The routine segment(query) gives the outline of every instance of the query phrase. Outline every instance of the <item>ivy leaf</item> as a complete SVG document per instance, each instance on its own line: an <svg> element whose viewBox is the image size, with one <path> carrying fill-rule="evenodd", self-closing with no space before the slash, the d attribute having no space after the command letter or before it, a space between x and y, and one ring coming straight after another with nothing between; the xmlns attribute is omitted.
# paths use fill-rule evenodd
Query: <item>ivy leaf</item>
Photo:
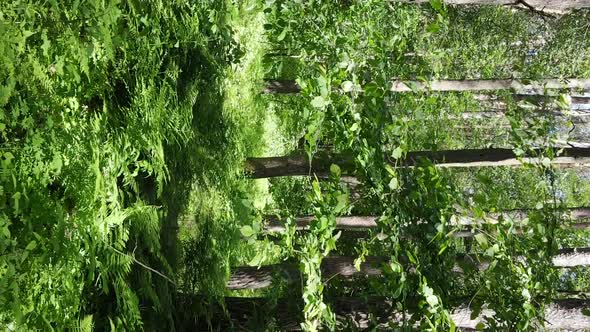
<svg viewBox="0 0 590 332"><path fill-rule="evenodd" d="M329 96L329 92L328 81L326 77L321 75L317 77L316 76L317 87L320 91L320 95L325 98L326 98ZM328 104L328 102L325 103Z"/></svg>

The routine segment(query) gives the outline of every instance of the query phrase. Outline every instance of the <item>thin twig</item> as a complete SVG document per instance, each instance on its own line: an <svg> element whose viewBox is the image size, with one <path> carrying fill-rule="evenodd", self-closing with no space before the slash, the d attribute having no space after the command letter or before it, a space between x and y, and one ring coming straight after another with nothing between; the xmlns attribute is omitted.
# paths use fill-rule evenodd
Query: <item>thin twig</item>
<svg viewBox="0 0 590 332"><path fill-rule="evenodd" d="M556 18L556 16L551 14L547 12L542 9L538 9L530 4L523 0L518 0L511 4L511 6L518 6L520 5L524 7L534 13L540 15L540 16L545 22L545 18Z"/></svg>
<svg viewBox="0 0 590 332"><path fill-rule="evenodd" d="M152 268L138 260L133 256L127 254L109 245L110 248L117 253L131 258L134 262L146 269L158 275L166 280L175 286L177 286L177 285L172 279L160 272Z"/></svg>

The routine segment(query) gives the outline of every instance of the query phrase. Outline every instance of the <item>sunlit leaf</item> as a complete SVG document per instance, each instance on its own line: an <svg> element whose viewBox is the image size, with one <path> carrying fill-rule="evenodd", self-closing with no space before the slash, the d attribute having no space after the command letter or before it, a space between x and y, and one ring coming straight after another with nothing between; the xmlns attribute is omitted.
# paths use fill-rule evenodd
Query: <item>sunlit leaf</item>
<svg viewBox="0 0 590 332"><path fill-rule="evenodd" d="M252 227L249 225L245 225L240 228L241 235L247 238L252 237L250 236L254 235L254 231Z"/></svg>
<svg viewBox="0 0 590 332"><path fill-rule="evenodd" d="M277 42L278 40L279 42L284 40L289 30L288 26L287 28L286 26L282 31L277 38Z"/></svg>
<svg viewBox="0 0 590 332"><path fill-rule="evenodd" d="M394 178L391 179L389 183L389 188L392 190L397 190L399 187L399 183L398 179L394 177Z"/></svg>
<svg viewBox="0 0 590 332"><path fill-rule="evenodd" d="M311 105L316 108L320 108L318 109L324 108L327 104L325 100L322 96L317 96L312 100Z"/></svg>
<svg viewBox="0 0 590 332"><path fill-rule="evenodd" d="M349 92L353 91L354 87L354 83L350 81L344 81L342 84L342 88L344 92Z"/></svg>
<svg viewBox="0 0 590 332"><path fill-rule="evenodd" d="M401 148L402 147L397 147L397 148L393 150L392 155L393 158L396 159L400 159L402 155L403 151Z"/></svg>
<svg viewBox="0 0 590 332"><path fill-rule="evenodd" d="M335 164L331 164L330 169L331 174L332 174L337 177L340 177L341 173L341 170L339 166Z"/></svg>

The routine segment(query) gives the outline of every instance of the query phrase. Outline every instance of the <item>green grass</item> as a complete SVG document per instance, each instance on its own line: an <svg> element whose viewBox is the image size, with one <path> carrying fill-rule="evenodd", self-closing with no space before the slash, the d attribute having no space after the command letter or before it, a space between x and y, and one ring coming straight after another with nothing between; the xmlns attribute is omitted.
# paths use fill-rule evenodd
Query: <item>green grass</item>
<svg viewBox="0 0 590 332"><path fill-rule="evenodd" d="M209 292L215 289L218 296L223 290L223 276L228 273L230 260L240 256L234 245L240 242L237 237L239 225L250 222L249 209L243 204L243 200L264 200L264 188L250 185L243 172L243 165L246 157L260 154L266 150L264 127L267 117L266 111L259 98L260 84L262 77L259 64L264 50L264 35L261 30L264 18L256 7L248 7L243 5L236 21L236 38L242 47L247 51L239 63L223 69L219 74L219 84L207 92L206 100L214 99L218 101L217 105L206 104L195 114L196 130L202 133L198 144L190 143L178 150L183 155L176 158L180 161L180 167L190 169L189 174L188 189L180 195L187 200L179 214L180 239L188 246L200 241L217 241L209 244L213 247L219 246L220 250L213 248L210 262L199 262L200 257L186 257L183 266L197 265L202 271L204 276L196 285L192 285L194 291ZM220 279L209 276L211 269L218 271ZM177 202L180 197L171 200ZM211 286L211 282L220 284Z"/></svg>

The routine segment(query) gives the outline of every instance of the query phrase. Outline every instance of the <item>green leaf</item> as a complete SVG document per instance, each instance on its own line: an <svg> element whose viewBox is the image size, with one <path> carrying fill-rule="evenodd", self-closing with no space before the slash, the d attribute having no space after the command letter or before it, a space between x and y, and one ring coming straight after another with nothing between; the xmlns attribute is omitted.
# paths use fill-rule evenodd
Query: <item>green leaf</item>
<svg viewBox="0 0 590 332"><path fill-rule="evenodd" d="M401 148L402 147L398 147L392 152L392 156L394 159L398 159L401 158L403 151Z"/></svg>
<svg viewBox="0 0 590 332"><path fill-rule="evenodd" d="M252 227L249 225L245 225L240 228L240 233L241 231L242 236L248 238L253 236L254 235L254 231Z"/></svg>
<svg viewBox="0 0 590 332"><path fill-rule="evenodd" d="M334 211L336 212L334 213L341 213L346 207L348 202L348 198L346 194L341 194L337 196L337 204Z"/></svg>
<svg viewBox="0 0 590 332"><path fill-rule="evenodd" d="M60 173L63 165L63 163L62 159L60 155L56 154L51 164L51 167L57 172L55 173Z"/></svg>
<svg viewBox="0 0 590 332"><path fill-rule="evenodd" d="M486 248L488 247L488 243L487 238L484 234L480 233L479 233L475 235L475 238L477 242L481 247Z"/></svg>
<svg viewBox="0 0 590 332"><path fill-rule="evenodd" d="M391 179L389 183L389 188L392 190L397 190L399 187L399 182L397 178L395 177Z"/></svg>
<svg viewBox="0 0 590 332"><path fill-rule="evenodd" d="M423 286L422 284L422 292L426 297L431 296L434 294L433 289L428 286L429 285L424 284Z"/></svg>
<svg viewBox="0 0 590 332"><path fill-rule="evenodd" d="M342 88L344 92L349 92L353 91L354 87L354 83L350 81L344 81L342 84Z"/></svg>
<svg viewBox="0 0 590 332"><path fill-rule="evenodd" d="M288 32L289 28L287 27L285 27L281 33L277 38L277 42L278 40L279 42L285 39L286 36Z"/></svg>
<svg viewBox="0 0 590 332"><path fill-rule="evenodd" d="M523 297L524 299L525 297L525 300L529 301L531 299L531 295L528 289L524 288L521 293Z"/></svg>
<svg viewBox="0 0 590 332"><path fill-rule="evenodd" d="M385 165L385 168L386 170L390 175L395 177L397 175L394 169L389 165Z"/></svg>
<svg viewBox="0 0 590 332"><path fill-rule="evenodd" d="M430 6L440 14L443 15L446 14L446 9L445 4L443 0L430 0ZM439 14L439 20L440 22L441 18Z"/></svg>
<svg viewBox="0 0 590 332"><path fill-rule="evenodd" d="M382 232L381 232L376 235L377 240L382 241L383 241L388 238L388 235Z"/></svg>
<svg viewBox="0 0 590 332"><path fill-rule="evenodd" d="M3 153L3 157L5 158L7 166L8 165L12 162L13 158L14 160L14 155L9 151L7 151Z"/></svg>
<svg viewBox="0 0 590 332"><path fill-rule="evenodd" d="M323 108L328 104L322 96L317 96L312 100L311 105L316 108L320 108L319 109Z"/></svg>
<svg viewBox="0 0 590 332"><path fill-rule="evenodd" d="M21 193L19 192L15 192L12 196L12 197L14 200L14 205L13 207L15 214L19 214L20 210L19 203L20 203Z"/></svg>
<svg viewBox="0 0 590 332"><path fill-rule="evenodd" d="M328 81L326 77L322 75L321 75L317 77L316 76L317 87L320 91L320 95L325 98L328 97L329 93L328 86Z"/></svg>
<svg viewBox="0 0 590 332"><path fill-rule="evenodd" d="M402 270L402 268L400 264L393 262L395 263L390 263L390 267L392 271L392 272L396 273L400 273Z"/></svg>
<svg viewBox="0 0 590 332"><path fill-rule="evenodd" d="M321 191L319 183L317 180L315 180L312 182L312 186L315 196L316 194L316 199L321 200Z"/></svg>
<svg viewBox="0 0 590 332"><path fill-rule="evenodd" d="M94 324L93 323L93 315L86 315L80 322L79 326L80 324L79 330L82 332L92 332Z"/></svg>
<svg viewBox="0 0 590 332"><path fill-rule="evenodd" d="M488 248L485 252L486 255L492 257L496 255L500 250L499 246L498 244L494 244L494 245Z"/></svg>
<svg viewBox="0 0 590 332"><path fill-rule="evenodd" d="M350 128L351 133L352 132L356 132L359 128L359 124L358 123L354 123Z"/></svg>
<svg viewBox="0 0 590 332"><path fill-rule="evenodd" d="M331 174L332 174L337 177L340 177L341 173L341 170L339 166L335 164L333 164L330 166L330 170Z"/></svg>
<svg viewBox="0 0 590 332"><path fill-rule="evenodd" d="M434 10L435 10L440 13L444 12L443 11L444 5L442 1L443 0L430 0L430 4Z"/></svg>
<svg viewBox="0 0 590 332"><path fill-rule="evenodd" d="M482 331L484 330L486 326L484 322L480 322L476 324L475 329L478 331Z"/></svg>
<svg viewBox="0 0 590 332"><path fill-rule="evenodd" d="M406 251L408 259L411 264L416 264L417 262L417 260L413 253L410 251Z"/></svg>
<svg viewBox="0 0 590 332"><path fill-rule="evenodd" d="M476 320L480 314L482 310L482 308L481 303L477 303L476 301L471 307L471 312L470 319L472 320Z"/></svg>
<svg viewBox="0 0 590 332"><path fill-rule="evenodd" d="M26 246L25 250L30 251L34 249L35 247L36 249L37 244L35 240L33 240Z"/></svg>
<svg viewBox="0 0 590 332"><path fill-rule="evenodd" d="M426 298L427 303L432 307L436 307L439 303L438 297L434 295L428 295Z"/></svg>
<svg viewBox="0 0 590 332"><path fill-rule="evenodd" d="M243 206L249 209L253 209L252 202L248 199L242 199L241 202Z"/></svg>
<svg viewBox="0 0 590 332"><path fill-rule="evenodd" d="M363 261L362 257L359 257L355 259L354 264L355 267L357 271L360 271L361 267L361 265Z"/></svg>
<svg viewBox="0 0 590 332"><path fill-rule="evenodd" d="M437 23L435 22L428 25L427 30L430 33L435 33L439 31L440 29L440 25Z"/></svg>
<svg viewBox="0 0 590 332"><path fill-rule="evenodd" d="M263 251L259 251L253 259L249 262L248 263L249 266L257 266L261 265L264 260L264 253Z"/></svg>

